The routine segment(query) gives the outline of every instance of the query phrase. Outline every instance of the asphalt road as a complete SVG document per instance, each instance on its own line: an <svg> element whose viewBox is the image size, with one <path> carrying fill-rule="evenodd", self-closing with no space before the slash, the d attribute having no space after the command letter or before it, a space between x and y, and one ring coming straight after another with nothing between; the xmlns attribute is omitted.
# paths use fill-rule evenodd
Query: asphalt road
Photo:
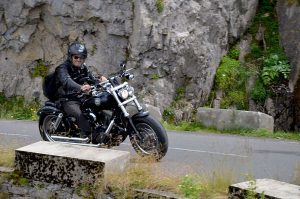
<svg viewBox="0 0 300 199"><path fill-rule="evenodd" d="M155 163L165 172L176 175L194 174L195 173L205 177L209 177L214 175L232 179L237 182L243 181L251 176L257 179L268 178L291 183L295 182L296 176L300 177L300 142L271 139L253 138L236 136L213 134L203 132L199 133L183 132L178 132L168 131L169 141L169 149L167 154L159 163ZM38 130L37 122L27 121L3 120L0 123L0 147L15 149L41 140ZM114 149L130 151L134 157L136 155L127 139L124 144Z"/></svg>

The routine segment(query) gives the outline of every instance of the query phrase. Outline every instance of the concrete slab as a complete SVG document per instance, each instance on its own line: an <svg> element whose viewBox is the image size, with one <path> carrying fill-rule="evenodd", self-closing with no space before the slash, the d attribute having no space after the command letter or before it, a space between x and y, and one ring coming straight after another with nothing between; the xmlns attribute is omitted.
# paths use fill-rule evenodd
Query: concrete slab
<svg viewBox="0 0 300 199"><path fill-rule="evenodd" d="M257 179L254 183L250 183L251 181L244 182L232 185L229 188L229 198L244 198L245 194L245 191L250 189L252 190L255 186L255 192L259 194L263 194L265 198L278 199L299 199L300 197L300 186L295 185L271 179Z"/></svg>
<svg viewBox="0 0 300 199"><path fill-rule="evenodd" d="M249 128L250 129L266 129L273 132L274 128L274 119L272 116L259 112L248 111L244 111L228 109L223 109L205 108L201 107L197 109L197 121L205 126L210 127L215 127L220 130L227 129Z"/></svg>
<svg viewBox="0 0 300 199"><path fill-rule="evenodd" d="M129 152L98 148L76 145L53 142L42 141L17 149L15 153L16 155L15 159L16 169L22 171L25 177L50 183L58 183L65 184L69 186L76 186L80 184L94 183L98 178L103 178L108 172L120 172L125 170L129 162L130 154Z"/></svg>

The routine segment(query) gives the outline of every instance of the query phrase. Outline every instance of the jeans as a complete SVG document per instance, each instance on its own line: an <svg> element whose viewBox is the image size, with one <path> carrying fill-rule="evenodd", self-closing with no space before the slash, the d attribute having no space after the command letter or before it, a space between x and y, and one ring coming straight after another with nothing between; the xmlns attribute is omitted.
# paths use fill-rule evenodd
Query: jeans
<svg viewBox="0 0 300 199"><path fill-rule="evenodd" d="M80 108L80 102L78 101L67 101L63 102L63 108L65 112L66 112L68 116L72 116L75 117L78 125L81 130L81 136L84 137L88 136L91 132L91 128L88 120L83 114Z"/></svg>

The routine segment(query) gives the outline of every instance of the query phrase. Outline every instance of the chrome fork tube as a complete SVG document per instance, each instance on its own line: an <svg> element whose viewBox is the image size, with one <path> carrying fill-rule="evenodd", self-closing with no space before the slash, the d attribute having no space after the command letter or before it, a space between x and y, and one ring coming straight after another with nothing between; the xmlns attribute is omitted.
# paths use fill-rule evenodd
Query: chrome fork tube
<svg viewBox="0 0 300 199"><path fill-rule="evenodd" d="M54 124L55 131L57 129L59 125L62 120L63 115L64 114L60 113L57 118Z"/></svg>
<svg viewBox="0 0 300 199"><path fill-rule="evenodd" d="M109 134L109 133L113 126L115 122L115 119L111 120L111 121L109 125L104 134L106 135Z"/></svg>

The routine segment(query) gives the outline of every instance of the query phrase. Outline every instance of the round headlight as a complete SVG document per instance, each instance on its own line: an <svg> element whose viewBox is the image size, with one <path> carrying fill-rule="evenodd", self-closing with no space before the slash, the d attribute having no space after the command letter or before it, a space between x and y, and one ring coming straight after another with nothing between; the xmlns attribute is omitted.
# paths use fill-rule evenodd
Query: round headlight
<svg viewBox="0 0 300 199"><path fill-rule="evenodd" d="M123 99L124 99L124 100L128 98L129 94L127 90L126 89L122 89L118 91L118 95Z"/></svg>
<svg viewBox="0 0 300 199"><path fill-rule="evenodd" d="M128 92L130 97L132 97L134 94L134 88L132 87L128 87Z"/></svg>

